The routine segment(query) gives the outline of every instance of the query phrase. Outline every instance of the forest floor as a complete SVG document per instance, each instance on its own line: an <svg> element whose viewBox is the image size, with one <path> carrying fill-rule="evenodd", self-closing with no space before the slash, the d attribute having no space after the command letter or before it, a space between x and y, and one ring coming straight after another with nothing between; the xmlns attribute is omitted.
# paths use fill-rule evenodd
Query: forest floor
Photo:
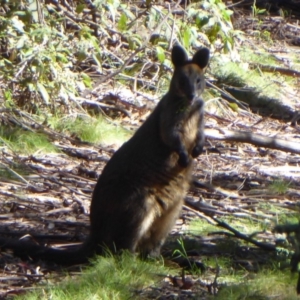
<svg viewBox="0 0 300 300"><path fill-rule="evenodd" d="M211 294L216 294L226 281L222 279L222 272L216 267L211 267L209 261L224 257L230 258L232 268L243 270L245 276L270 263L270 257L276 256L275 248L278 244L278 240L286 238L273 232L274 225L287 221L298 220L300 191L300 152L295 153L262 147L248 143L231 142L210 138L209 130L216 130L220 132L228 130L245 131L290 142L298 143L300 136L300 127L290 125L293 115L283 116L273 114L267 117L265 111L260 115L261 109L229 110L218 115L210 110L206 112L206 123L205 128L208 134L204 153L195 160L194 176L200 186L192 186L187 196L183 211L164 249L164 254L168 254L174 242L180 237L184 240L189 259L207 270L199 278L179 273L178 277L165 277L155 286L142 290L137 298L174 299L188 299L197 293L204 299ZM46 127L39 127L40 131L46 132L60 152L56 153L25 155L16 153L2 146L0 160L1 166L0 199L0 235L27 238L56 247L82 242L88 234L89 226L89 207L92 192L99 174L118 146L101 147L81 142L74 138L53 132ZM59 280L65 273L60 268L41 262L22 261L7 250L0 253L0 297L12 297L48 281ZM128 103L125 105L131 112L131 126L139 125L145 118L146 111ZM290 53L300 50L295 46L280 40L275 55L285 57ZM288 94L282 95L282 100L299 99L300 94L298 77L298 85ZM13 124L16 120L3 110L1 114L2 121ZM28 116L23 115L23 125L33 129L35 125ZM294 100L293 112L298 109L299 104ZM78 267L73 267L68 271L78 273ZM124 118L124 124L128 125L129 120ZM266 18L264 22L273 23Z"/></svg>
<svg viewBox="0 0 300 300"><path fill-rule="evenodd" d="M271 230L279 220L283 221L298 211L300 191L300 172L299 167L300 155L271 149L261 148L248 144L222 142L208 139L206 143L206 151L196 160L194 176L200 182L207 185L202 187L192 187L188 194L183 212L172 234L176 240L181 235L198 242L197 259L193 253L193 258L200 262L205 257L231 256L232 263L253 271L269 261L270 251L261 250L250 243L239 245L232 241L235 254L230 247L229 237L233 238L235 234L217 225L216 219L224 220L238 231L247 234L253 234L252 239L275 246L276 237ZM88 234L89 222L88 215L91 196L97 177L116 148L112 147L103 149L96 146L75 144L65 139L59 139L54 143L61 149L61 153L25 156L3 151L1 161L8 165L18 165L19 174L23 174L21 180L11 179L2 180L0 192L1 198L0 216L1 220L0 234L10 236L30 235L36 240L58 247L83 241ZM0 278L2 294L14 294L27 289L39 281L46 280L47 276L53 277L54 270L42 262L37 263L23 262L6 251L1 253L1 271ZM225 118L206 115L206 128L246 130L255 133L263 132L265 136L274 136L283 138L289 141L298 141L300 134L299 129L284 122L249 113L239 116L235 115ZM215 233L203 234L203 223L215 224ZM192 219L202 220L197 230L197 224L191 229L189 225ZM225 241L228 245L223 251L217 246ZM249 220L253 223L249 229ZM213 273L207 272L210 278ZM253 233L253 226L257 232ZM171 292L164 287L164 291Z"/></svg>

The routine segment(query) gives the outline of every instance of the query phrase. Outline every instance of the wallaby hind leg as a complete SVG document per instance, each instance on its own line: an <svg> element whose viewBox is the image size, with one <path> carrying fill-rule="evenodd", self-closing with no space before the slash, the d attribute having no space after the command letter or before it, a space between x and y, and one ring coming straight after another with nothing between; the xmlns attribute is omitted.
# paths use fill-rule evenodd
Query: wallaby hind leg
<svg viewBox="0 0 300 300"><path fill-rule="evenodd" d="M133 192L132 193L129 185L123 190L124 197L123 202L114 202L114 199L121 199L116 196L117 190L110 191L110 193L104 195L111 200L110 205L102 206L94 206L94 210L91 215L91 239L96 241L98 252L102 253L102 250L108 249L113 252L117 252L120 250L126 249L132 252L136 252L138 244L144 233L148 231L152 224L155 216L154 201L144 189L138 189L138 193L132 187ZM126 194L126 189L129 189ZM128 203L132 205L127 205Z"/></svg>
<svg viewBox="0 0 300 300"><path fill-rule="evenodd" d="M159 217L154 220L151 226L148 231L142 238L138 246L138 249L143 257L149 256L156 257L160 255L160 250L165 241L165 240L175 223L177 218L180 213L182 205L181 201L175 205L171 208L166 211Z"/></svg>

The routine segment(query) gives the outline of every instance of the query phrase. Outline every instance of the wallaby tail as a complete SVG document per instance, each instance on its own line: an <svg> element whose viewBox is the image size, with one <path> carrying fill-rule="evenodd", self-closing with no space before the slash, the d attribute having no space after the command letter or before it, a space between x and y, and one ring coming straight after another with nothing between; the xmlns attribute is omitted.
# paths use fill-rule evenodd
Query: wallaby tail
<svg viewBox="0 0 300 300"><path fill-rule="evenodd" d="M88 263L89 259L93 254L92 249L88 241L74 249L62 249L64 250L38 245L31 241L25 240L13 239L0 237L0 249L9 249L13 250L15 255L23 259L29 259L36 260L38 259L63 265L71 265L75 264Z"/></svg>

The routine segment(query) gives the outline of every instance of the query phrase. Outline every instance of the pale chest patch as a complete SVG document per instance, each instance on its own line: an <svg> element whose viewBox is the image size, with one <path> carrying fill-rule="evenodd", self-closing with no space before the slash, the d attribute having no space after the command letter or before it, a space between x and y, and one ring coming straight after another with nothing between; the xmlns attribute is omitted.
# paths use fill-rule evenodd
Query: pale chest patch
<svg viewBox="0 0 300 300"><path fill-rule="evenodd" d="M184 142L187 148L190 148L194 143L197 136L199 123L199 114L195 113L186 121L184 128L183 136Z"/></svg>

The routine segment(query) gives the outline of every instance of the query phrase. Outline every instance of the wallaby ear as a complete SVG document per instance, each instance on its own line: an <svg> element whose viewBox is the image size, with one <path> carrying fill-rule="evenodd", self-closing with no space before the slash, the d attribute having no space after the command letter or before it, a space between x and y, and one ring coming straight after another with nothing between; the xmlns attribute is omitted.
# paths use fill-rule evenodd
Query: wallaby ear
<svg viewBox="0 0 300 300"><path fill-rule="evenodd" d="M205 48L201 48L201 49L197 51L194 55L192 59L192 62L196 64L201 68L203 69L204 68L207 66L209 59L209 49Z"/></svg>
<svg viewBox="0 0 300 300"><path fill-rule="evenodd" d="M175 45L172 50L172 52L171 56L172 62L175 67L178 67L184 65L184 64L188 59L187 53L185 51L181 46L177 45Z"/></svg>

